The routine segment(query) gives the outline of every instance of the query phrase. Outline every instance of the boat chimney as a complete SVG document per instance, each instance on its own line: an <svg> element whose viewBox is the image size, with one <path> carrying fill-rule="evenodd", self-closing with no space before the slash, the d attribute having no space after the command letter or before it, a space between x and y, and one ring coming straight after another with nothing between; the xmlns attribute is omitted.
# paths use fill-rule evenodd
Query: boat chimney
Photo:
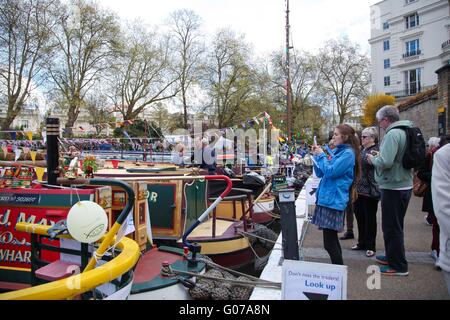
<svg viewBox="0 0 450 320"><path fill-rule="evenodd" d="M57 180L59 173L58 169L59 161L59 155L58 140L60 133L60 123L59 118L47 118L46 121L47 146L47 176L48 184L53 185L57 185Z"/></svg>

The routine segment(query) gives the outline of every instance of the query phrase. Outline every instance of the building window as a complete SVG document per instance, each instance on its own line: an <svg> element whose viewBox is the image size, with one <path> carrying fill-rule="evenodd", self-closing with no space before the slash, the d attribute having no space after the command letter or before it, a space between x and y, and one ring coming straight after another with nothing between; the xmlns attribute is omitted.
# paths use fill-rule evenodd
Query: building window
<svg viewBox="0 0 450 320"><path fill-rule="evenodd" d="M419 68L415 69L409 70L405 72L405 78L406 88L407 94L412 95L416 94L420 92L421 92L421 70L422 69Z"/></svg>
<svg viewBox="0 0 450 320"><path fill-rule="evenodd" d="M390 76L386 76L385 78L384 76L384 86L390 86Z"/></svg>
<svg viewBox="0 0 450 320"><path fill-rule="evenodd" d="M391 50L390 49L390 42L389 40L385 40L383 43L384 52L385 51Z"/></svg>
<svg viewBox="0 0 450 320"><path fill-rule="evenodd" d="M419 0L405 0L405 4L407 5L418 1Z"/></svg>
<svg viewBox="0 0 450 320"><path fill-rule="evenodd" d="M404 56L404 57L408 57L418 55L421 53L420 48L420 44L419 39L414 39L416 40L406 42L405 44L406 46L406 53Z"/></svg>
<svg viewBox="0 0 450 320"><path fill-rule="evenodd" d="M390 68L390 59L385 59L384 62L384 69L386 69Z"/></svg>
<svg viewBox="0 0 450 320"><path fill-rule="evenodd" d="M405 17L406 25L406 29L415 28L413 27L419 26L419 17L418 13L414 13L414 14L409 15Z"/></svg>
<svg viewBox="0 0 450 320"><path fill-rule="evenodd" d="M389 23L388 22L384 22L383 25L383 30L385 30L389 29Z"/></svg>

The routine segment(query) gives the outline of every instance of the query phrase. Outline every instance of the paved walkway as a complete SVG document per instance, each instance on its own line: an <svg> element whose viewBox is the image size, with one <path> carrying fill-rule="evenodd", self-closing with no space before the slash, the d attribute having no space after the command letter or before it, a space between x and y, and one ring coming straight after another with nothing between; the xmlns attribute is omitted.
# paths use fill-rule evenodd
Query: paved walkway
<svg viewBox="0 0 450 320"><path fill-rule="evenodd" d="M374 259L365 257L365 251L353 251L349 249L356 243L356 240L341 240L344 262L348 267L348 300L450 300L446 286L441 272L434 269L434 260L430 257L431 233L431 227L426 225L423 218L425 214L421 211L422 199L413 196L410 202L408 211L405 220L405 245L410 274L406 277L381 276L380 289L370 290L367 285L368 280L373 273L367 273L368 267L378 265ZM302 252L305 261L329 263L329 256L323 248L322 232L318 230L316 226L309 224L307 230ZM381 208L378 212L377 254L384 254L384 247L381 226ZM355 232L357 237L357 227L355 219Z"/></svg>

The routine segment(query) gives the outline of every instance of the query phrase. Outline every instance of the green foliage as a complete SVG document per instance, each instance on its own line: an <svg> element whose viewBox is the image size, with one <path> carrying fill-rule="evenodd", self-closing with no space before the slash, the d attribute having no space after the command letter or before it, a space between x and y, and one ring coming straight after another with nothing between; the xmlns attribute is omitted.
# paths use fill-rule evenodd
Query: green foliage
<svg viewBox="0 0 450 320"><path fill-rule="evenodd" d="M162 136L162 133L160 128L156 126L157 125L152 122L149 123L145 120L138 119L134 121L132 125L127 124L123 127L119 127L114 130L113 134L115 138L126 138L124 131L128 133L131 138L137 137L158 138Z"/></svg>

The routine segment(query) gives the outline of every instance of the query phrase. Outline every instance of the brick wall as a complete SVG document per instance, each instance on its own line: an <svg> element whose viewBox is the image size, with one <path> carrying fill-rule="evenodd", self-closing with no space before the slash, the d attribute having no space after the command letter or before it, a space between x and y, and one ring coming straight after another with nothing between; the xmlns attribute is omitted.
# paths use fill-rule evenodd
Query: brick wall
<svg viewBox="0 0 450 320"><path fill-rule="evenodd" d="M431 137L438 136L438 115L437 110L439 106L439 101L436 95L428 100L421 103L413 106L401 112L400 116L402 120L409 120L413 122L415 126L419 127L421 130L426 142Z"/></svg>
<svg viewBox="0 0 450 320"><path fill-rule="evenodd" d="M438 74L438 81L437 90L433 89L418 95L399 105L400 115L401 119L414 121L415 126L420 128L426 141L431 137L439 136L438 110L444 108L446 113L446 134L450 134L450 102L449 98L450 88L450 65L446 65L435 72Z"/></svg>
<svg viewBox="0 0 450 320"><path fill-rule="evenodd" d="M450 65L447 65L436 71L438 75L438 84L439 108L445 107L446 111L446 117L447 115L446 124L447 129L446 132L448 134L450 134L450 103L449 99L450 85Z"/></svg>

